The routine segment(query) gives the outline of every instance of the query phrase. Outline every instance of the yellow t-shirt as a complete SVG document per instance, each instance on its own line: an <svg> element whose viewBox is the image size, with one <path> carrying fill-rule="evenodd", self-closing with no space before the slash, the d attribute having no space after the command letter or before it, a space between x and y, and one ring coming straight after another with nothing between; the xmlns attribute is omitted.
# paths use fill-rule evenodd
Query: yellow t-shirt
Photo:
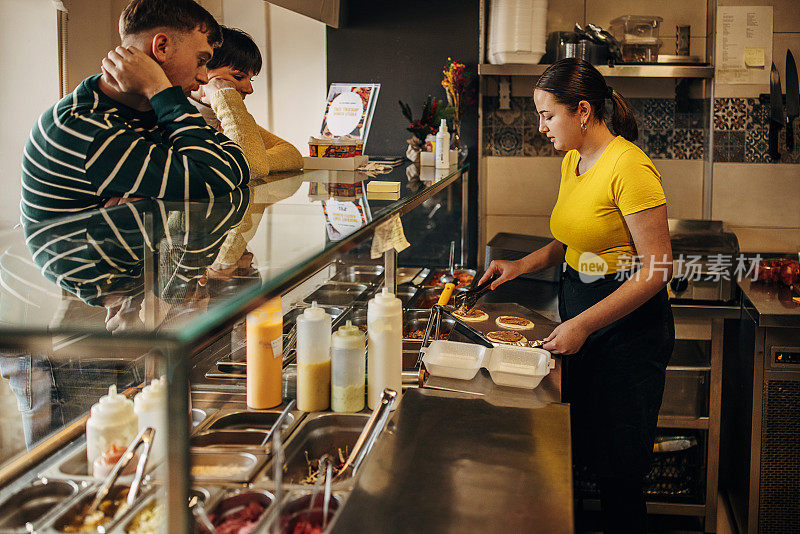
<svg viewBox="0 0 800 534"><path fill-rule="evenodd" d="M632 238L623 216L666 204L660 175L649 158L636 145L618 135L606 148L597 162L580 176L576 175L580 154L575 150L569 151L563 159L561 171L562 175L557 201L551 215L550 224L551 232L556 239L567 246L565 259L569 267L588 274L605 274L614 273L630 266L630 258L636 254Z"/></svg>

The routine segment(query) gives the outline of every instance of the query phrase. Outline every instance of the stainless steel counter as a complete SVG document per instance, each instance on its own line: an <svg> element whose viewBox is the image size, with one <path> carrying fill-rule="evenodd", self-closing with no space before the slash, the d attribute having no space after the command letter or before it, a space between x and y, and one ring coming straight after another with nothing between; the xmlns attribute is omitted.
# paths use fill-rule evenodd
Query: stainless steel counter
<svg viewBox="0 0 800 534"><path fill-rule="evenodd" d="M800 327L800 304L792 300L793 295L790 288L772 283L751 282L748 278L737 282L746 300L743 307L752 315L758 326L771 327Z"/></svg>
<svg viewBox="0 0 800 534"><path fill-rule="evenodd" d="M569 407L558 402L560 373L558 367L534 391L494 386L484 369L472 381L429 379L429 384L485 393L481 396L426 389L407 389L397 411L362 468L354 490L332 529L332 533L371 532L394 533L535 532L564 533L573 531L573 510Z"/></svg>

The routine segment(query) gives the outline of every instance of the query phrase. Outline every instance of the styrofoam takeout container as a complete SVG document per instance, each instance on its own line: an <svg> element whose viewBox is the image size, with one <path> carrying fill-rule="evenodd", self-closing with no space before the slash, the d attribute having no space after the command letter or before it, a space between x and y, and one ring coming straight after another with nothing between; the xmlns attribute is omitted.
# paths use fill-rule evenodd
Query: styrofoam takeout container
<svg viewBox="0 0 800 534"><path fill-rule="evenodd" d="M432 376L436 376L466 380L472 379L482 367L487 369L493 382L497 385L532 389L536 388L544 377L555 367L555 362L548 351L540 348L522 347L510 345L500 345L490 348L474 344L435 339L429 346L422 349L424 362L427 370Z"/></svg>

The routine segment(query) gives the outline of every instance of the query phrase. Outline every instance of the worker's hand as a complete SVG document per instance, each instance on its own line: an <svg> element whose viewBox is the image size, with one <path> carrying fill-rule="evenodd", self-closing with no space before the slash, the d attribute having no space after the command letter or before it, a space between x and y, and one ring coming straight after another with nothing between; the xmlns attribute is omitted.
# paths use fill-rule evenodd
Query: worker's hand
<svg viewBox="0 0 800 534"><path fill-rule="evenodd" d="M591 333L577 318L573 318L564 322L556 327L550 335L544 340L545 342L542 347L553 354L569 355L578 352L585 342L587 338Z"/></svg>
<svg viewBox="0 0 800 534"><path fill-rule="evenodd" d="M524 273L519 261L499 260L493 260L480 280L478 285L482 284L496 274L498 275L497 279L492 282L491 286L491 290L495 289L500 285Z"/></svg>
<svg viewBox="0 0 800 534"><path fill-rule="evenodd" d="M210 97L219 90L227 88L232 88L236 89L235 80L231 75L221 74L209 79L208 83L199 87L199 89L191 93L192 98L206 105L211 106Z"/></svg>
<svg viewBox="0 0 800 534"><path fill-rule="evenodd" d="M125 47L119 46L109 52L106 58L102 59L102 69L107 81L116 89L125 93L137 94L149 99L160 92L172 86L164 71L156 61L134 46Z"/></svg>

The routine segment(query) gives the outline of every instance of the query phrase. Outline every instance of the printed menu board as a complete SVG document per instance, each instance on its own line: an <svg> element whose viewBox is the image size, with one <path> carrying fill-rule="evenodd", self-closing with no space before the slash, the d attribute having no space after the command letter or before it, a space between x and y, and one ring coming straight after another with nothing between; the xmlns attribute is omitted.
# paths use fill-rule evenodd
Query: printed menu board
<svg viewBox="0 0 800 534"><path fill-rule="evenodd" d="M348 136L363 140L365 146L380 87L380 84L359 84L335 83L330 86L324 115L320 132L323 137L337 137Z"/></svg>

